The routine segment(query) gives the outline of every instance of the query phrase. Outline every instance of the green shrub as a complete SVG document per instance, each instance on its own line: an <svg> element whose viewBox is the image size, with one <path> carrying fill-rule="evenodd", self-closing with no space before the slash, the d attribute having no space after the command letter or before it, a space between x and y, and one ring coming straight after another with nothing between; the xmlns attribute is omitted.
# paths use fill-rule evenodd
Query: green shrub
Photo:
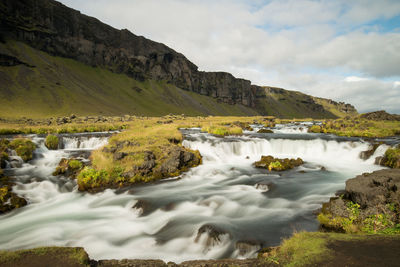
<svg viewBox="0 0 400 267"><path fill-rule="evenodd" d="M46 139L45 140L45 145L48 149L53 150L54 150L58 149L59 139L56 135L47 135Z"/></svg>
<svg viewBox="0 0 400 267"><path fill-rule="evenodd" d="M9 145L10 147L11 148L15 150L18 156L20 156L24 161L28 161L32 159L33 155L33 152L36 148L36 146L31 140L23 138L18 138L13 140L12 140Z"/></svg>
<svg viewBox="0 0 400 267"><path fill-rule="evenodd" d="M69 161L68 164L69 168L71 168L73 170L78 170L82 168L83 167L83 163L82 162L78 160L73 159Z"/></svg>
<svg viewBox="0 0 400 267"><path fill-rule="evenodd" d="M400 148L398 147L396 148L390 148L386 150L385 155L386 160L385 165L391 168L400 168L399 164L400 158Z"/></svg>

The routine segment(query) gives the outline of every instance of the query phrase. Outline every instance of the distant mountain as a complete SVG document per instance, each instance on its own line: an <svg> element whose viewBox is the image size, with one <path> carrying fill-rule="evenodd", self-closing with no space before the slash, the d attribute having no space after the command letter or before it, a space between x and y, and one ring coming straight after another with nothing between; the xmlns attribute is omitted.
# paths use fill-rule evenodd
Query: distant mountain
<svg viewBox="0 0 400 267"><path fill-rule="evenodd" d="M207 72L201 71L183 55L164 45L134 34L126 30L118 30L53 0L2 0L0 5L0 91L2 96L0 100L0 115L17 116L44 116L68 114L115 114L162 115L170 113L184 113L190 115L274 115L282 117L303 117L328 118L356 114L356 110L351 105L313 97L297 92L277 88L252 85L250 81L236 78L228 72Z"/></svg>

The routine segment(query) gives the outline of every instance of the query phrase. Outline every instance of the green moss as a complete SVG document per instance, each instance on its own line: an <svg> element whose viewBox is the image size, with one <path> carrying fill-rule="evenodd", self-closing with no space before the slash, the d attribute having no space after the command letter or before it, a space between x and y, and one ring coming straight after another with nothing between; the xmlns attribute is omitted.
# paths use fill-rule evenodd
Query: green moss
<svg viewBox="0 0 400 267"><path fill-rule="evenodd" d="M386 150L385 155L384 155L386 159L385 164L387 167L394 168L400 168L400 147L396 147L398 148L390 148Z"/></svg>
<svg viewBox="0 0 400 267"><path fill-rule="evenodd" d="M49 149L54 150L58 149L59 139L56 135L47 135L45 141L45 146Z"/></svg>
<svg viewBox="0 0 400 267"><path fill-rule="evenodd" d="M14 263L15 264L28 264L30 263L24 262L24 258L28 256L33 257L38 257L37 261L44 256L49 260L58 258L62 262L67 266L89 266L89 258L87 254L83 248L59 247L40 247L38 248L30 249L14 251L0 251L0 265L5 264L9 265Z"/></svg>
<svg viewBox="0 0 400 267"><path fill-rule="evenodd" d="M69 168L71 168L73 170L78 170L82 168L83 167L83 163L81 161L77 160L72 159L74 160L69 160L68 164Z"/></svg>
<svg viewBox="0 0 400 267"><path fill-rule="evenodd" d="M225 126L219 125L221 126L216 126L210 125L212 126L206 126L202 128L202 131L207 132L211 134L222 136L233 135L241 135L243 132L242 128L237 126Z"/></svg>
<svg viewBox="0 0 400 267"><path fill-rule="evenodd" d="M323 236L319 235L319 233L315 233L299 232L301 233L296 233L289 239L284 240L279 248L279 249L271 251L265 258L266 261L275 263L284 266L289 266L293 267L298 266L308 266L316 264L320 262L329 258L329 250L327 247L328 240Z"/></svg>
<svg viewBox="0 0 400 267"><path fill-rule="evenodd" d="M36 149L36 145L30 140L25 138L15 138L17 139L13 139L10 143L9 146L16 151L17 155L21 157L24 161L28 161L32 159L33 155L33 151Z"/></svg>

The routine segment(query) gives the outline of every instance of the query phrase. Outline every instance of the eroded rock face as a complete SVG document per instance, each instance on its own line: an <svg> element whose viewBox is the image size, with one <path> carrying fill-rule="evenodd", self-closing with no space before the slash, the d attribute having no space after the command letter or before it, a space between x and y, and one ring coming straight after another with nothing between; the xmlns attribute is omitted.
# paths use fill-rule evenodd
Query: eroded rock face
<svg viewBox="0 0 400 267"><path fill-rule="evenodd" d="M0 7L2 35L25 42L36 48L56 56L71 58L92 66L101 66L117 73L123 73L137 80L153 79L166 81L174 84L180 88L216 98L223 102L231 104L241 104L251 107L255 107L255 91L252 87L250 81L236 78L228 72L208 72L198 71L198 67L190 61L183 55L164 45L134 34L125 29L117 30L91 17L83 15L78 11L69 8L58 2L50 0L28 1L5 0ZM16 59L10 63L16 64Z"/></svg>
<svg viewBox="0 0 400 267"><path fill-rule="evenodd" d="M346 189L345 198L361 205L361 208L367 208L375 206L381 206L390 203L395 203L400 204L400 170L396 170L382 170L371 173L365 173L347 181L346 182Z"/></svg>

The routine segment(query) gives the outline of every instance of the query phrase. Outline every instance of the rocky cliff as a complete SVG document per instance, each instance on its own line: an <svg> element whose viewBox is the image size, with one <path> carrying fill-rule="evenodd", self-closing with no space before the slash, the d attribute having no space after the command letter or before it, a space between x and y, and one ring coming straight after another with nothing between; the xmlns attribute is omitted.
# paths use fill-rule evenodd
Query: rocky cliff
<svg viewBox="0 0 400 267"><path fill-rule="evenodd" d="M228 72L209 72L199 71L197 66L191 62L183 55L164 45L134 34L125 29L118 30L107 25L92 17L87 16L54 0L3 0L0 4L0 41L5 44L11 40L24 43L38 50L43 51L50 55L73 59L87 65L106 69L112 72L125 74L139 82L151 80L166 82L188 92L192 92L214 98L220 103L237 104L251 108L259 114L298 117L333 117L338 116L310 96L302 95L301 100L285 103L275 97L277 93L275 89L265 88L251 84L248 80L236 78ZM14 66L20 64L24 64L29 67L33 67L34 60L30 58L21 59L9 48L6 53L3 48L0 52L0 66ZM278 89L290 97L299 94L282 89ZM10 75L4 79L9 83L14 77ZM296 105L288 108L287 104Z"/></svg>
<svg viewBox="0 0 400 267"><path fill-rule="evenodd" d="M232 104L239 103L249 107L254 107L254 92L251 88L251 81L234 78L231 74L223 72L202 72L183 55L164 45L147 39L141 36L137 36L127 30L117 30L105 24L94 18L85 15L58 2L51 0L5 0L0 4L1 20L1 39L10 38L25 42L33 47L53 55L71 58L92 66L101 66L118 73L124 73L138 80L152 79L168 81L180 88L217 98L223 102Z"/></svg>

